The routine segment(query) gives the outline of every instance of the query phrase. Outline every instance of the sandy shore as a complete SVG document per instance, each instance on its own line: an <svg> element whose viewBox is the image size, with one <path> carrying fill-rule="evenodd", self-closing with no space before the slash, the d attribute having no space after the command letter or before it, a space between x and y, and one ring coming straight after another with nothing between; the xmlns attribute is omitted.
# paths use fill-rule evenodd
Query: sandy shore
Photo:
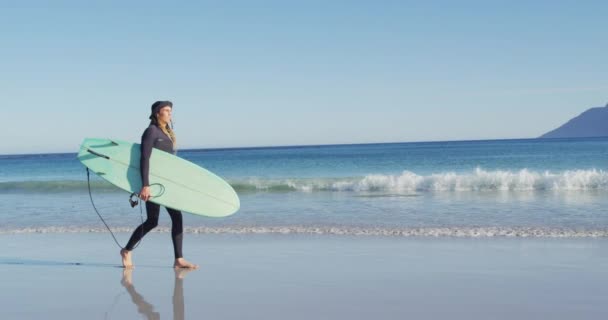
<svg viewBox="0 0 608 320"><path fill-rule="evenodd" d="M199 270L181 273L173 271L170 238L168 234L151 233L134 253L135 270L126 273L120 268L118 250L108 234L36 234L0 235L4 248L0 255L1 319L134 319L138 318L163 319L404 319L586 319L606 317L608 300L608 239L486 239L419 238L253 235L186 235L184 250L188 259L202 266Z"/></svg>

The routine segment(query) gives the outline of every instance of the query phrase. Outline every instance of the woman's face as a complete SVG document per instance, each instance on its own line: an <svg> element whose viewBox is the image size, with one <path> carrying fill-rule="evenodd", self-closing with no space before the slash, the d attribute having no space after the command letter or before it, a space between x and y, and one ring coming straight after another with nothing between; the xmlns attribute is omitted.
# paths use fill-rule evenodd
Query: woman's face
<svg viewBox="0 0 608 320"><path fill-rule="evenodd" d="M172 109L170 106L166 106L162 108L161 108L157 114L157 118L160 123L166 124L170 122L171 121L172 113Z"/></svg>

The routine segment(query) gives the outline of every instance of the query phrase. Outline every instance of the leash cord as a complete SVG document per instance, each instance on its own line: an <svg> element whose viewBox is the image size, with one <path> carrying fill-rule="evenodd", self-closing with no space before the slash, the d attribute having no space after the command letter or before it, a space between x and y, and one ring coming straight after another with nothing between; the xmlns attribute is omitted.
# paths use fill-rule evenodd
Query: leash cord
<svg viewBox="0 0 608 320"><path fill-rule="evenodd" d="M105 220L99 212L94 203L91 192L90 179L90 173L88 168L86 168L87 174L87 178L88 190L91 203L94 209L98 216L105 226L110 233L115 242L117 246L124 250L125 248L120 245L114 234L111 229L108 225ZM141 232L142 234L140 239L137 244L133 247L133 249L137 248L141 243L143 239L144 233L143 227L142 226ZM140 216L141 222L143 225L143 210L141 206L138 202L134 205L139 205L140 209ZM137 194L133 193L130 197ZM133 202L131 202L131 203L133 207ZM131 197L130 200L131 201Z"/></svg>

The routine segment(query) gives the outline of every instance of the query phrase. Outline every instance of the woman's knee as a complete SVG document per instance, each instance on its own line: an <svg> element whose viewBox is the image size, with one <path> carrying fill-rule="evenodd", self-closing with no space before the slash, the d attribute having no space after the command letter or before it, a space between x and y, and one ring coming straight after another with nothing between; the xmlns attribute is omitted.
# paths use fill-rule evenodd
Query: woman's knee
<svg viewBox="0 0 608 320"><path fill-rule="evenodd" d="M148 219L143 223L146 225L146 229L150 230L151 229L156 228L158 225L158 217L148 217Z"/></svg>
<svg viewBox="0 0 608 320"><path fill-rule="evenodd" d="M167 208L167 210L171 219L174 224L177 223L182 223L182 215L181 211Z"/></svg>

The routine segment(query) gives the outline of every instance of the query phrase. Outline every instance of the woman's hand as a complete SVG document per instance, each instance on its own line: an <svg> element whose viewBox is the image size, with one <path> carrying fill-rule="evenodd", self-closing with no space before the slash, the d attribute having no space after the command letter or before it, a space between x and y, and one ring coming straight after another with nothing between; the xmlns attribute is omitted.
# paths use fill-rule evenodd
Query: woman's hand
<svg viewBox="0 0 608 320"><path fill-rule="evenodd" d="M151 198L150 191L150 187L148 186L143 186L140 192L139 191L139 196L143 201L147 201Z"/></svg>

